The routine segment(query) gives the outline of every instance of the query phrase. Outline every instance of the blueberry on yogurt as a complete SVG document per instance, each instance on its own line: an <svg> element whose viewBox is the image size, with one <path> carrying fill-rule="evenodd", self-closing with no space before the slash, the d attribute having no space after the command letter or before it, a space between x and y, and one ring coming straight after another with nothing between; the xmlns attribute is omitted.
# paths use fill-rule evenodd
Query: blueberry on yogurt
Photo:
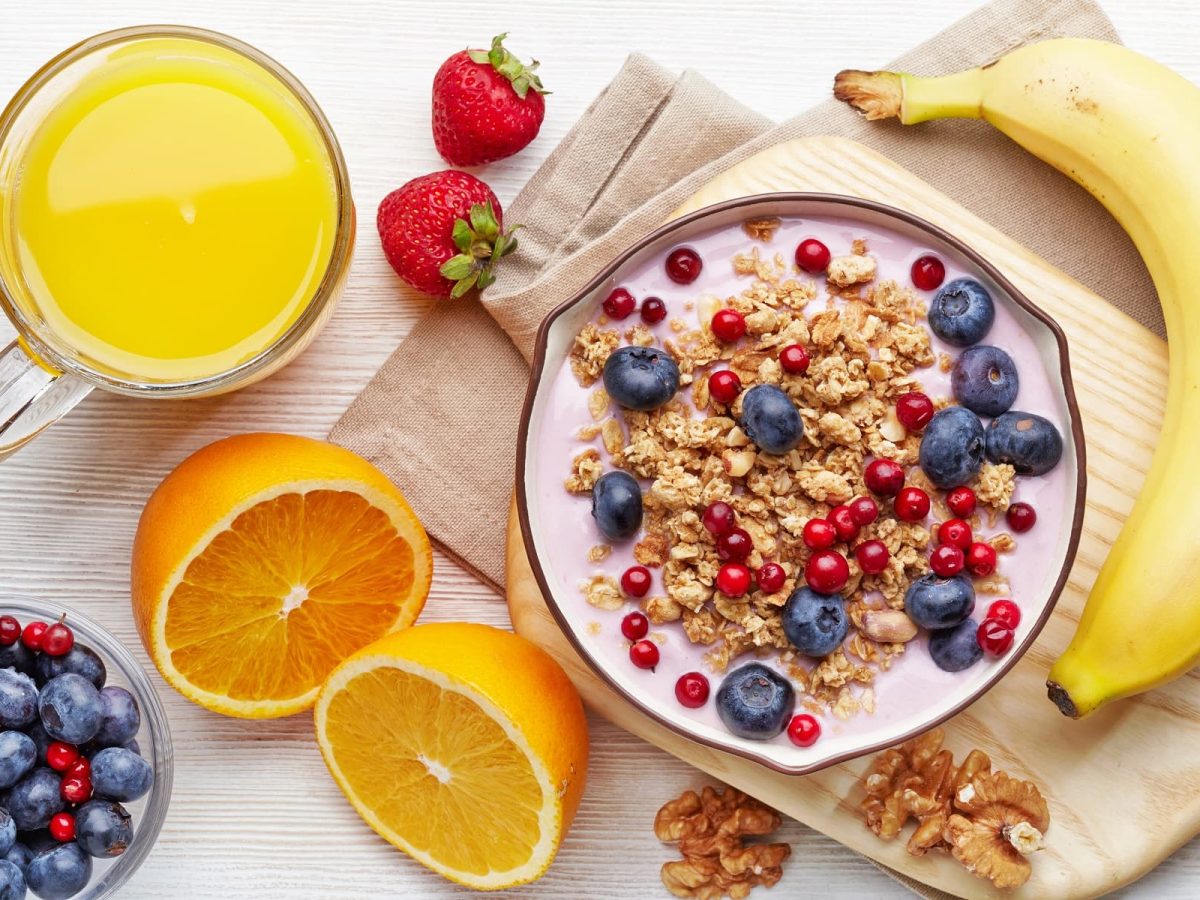
<svg viewBox="0 0 1200 900"><path fill-rule="evenodd" d="M778 455L785 454L799 444L803 436L803 426L798 410L787 394L774 385L761 384L751 388L743 395L741 425L747 436L764 452Z"/></svg>
<svg viewBox="0 0 1200 900"><path fill-rule="evenodd" d="M985 435L983 426L976 414L961 406L951 406L937 412L924 430L919 451L919 464L926 475L938 488L947 489L966 484L979 472L985 455Z"/></svg>
<svg viewBox="0 0 1200 900"><path fill-rule="evenodd" d="M621 540L633 536L641 526L643 512L641 488L636 479L624 471L611 471L600 476L594 484L592 492L592 514L601 532L611 540Z"/></svg>
<svg viewBox="0 0 1200 900"><path fill-rule="evenodd" d="M974 609L976 597L972 582L962 575L946 578L929 573L913 581L906 592L904 609L910 618L920 626L929 629L942 629L956 626L970 615Z"/></svg>
<svg viewBox="0 0 1200 900"><path fill-rule="evenodd" d="M954 627L933 631L929 639L929 652L932 659L939 668L948 672L958 672L969 668L982 658L983 652L977 637L978 624L974 619L968 618Z"/></svg>
<svg viewBox="0 0 1200 900"><path fill-rule="evenodd" d="M782 733L792 714L795 703L794 691L790 683L776 671L760 663L749 663L731 672L726 676L717 693L717 710L720 718L731 733L749 740L766 741Z"/></svg>
<svg viewBox="0 0 1200 900"><path fill-rule="evenodd" d="M783 630L788 639L797 650L810 657L823 657L832 652L840 645L848 633L849 621L841 596L820 594L805 586L797 589L790 595L783 609L781 617Z"/></svg>
<svg viewBox="0 0 1200 900"><path fill-rule="evenodd" d="M994 417L1006 412L1016 400L1019 388L1019 378L1016 366L1009 354L1000 348L988 345L979 345L966 349L956 360L951 373L951 385L954 396L958 403L981 416Z"/></svg>
<svg viewBox="0 0 1200 900"><path fill-rule="evenodd" d="M988 427L986 437L986 454L993 463L1010 463L1019 475L1042 475L1054 468L1060 460L1063 450L1063 440L1058 430L1049 420L1034 414L1016 411L1009 411L995 418Z"/></svg>
<svg viewBox="0 0 1200 900"><path fill-rule="evenodd" d="M679 388L680 374L677 364L665 351L652 347L626 346L614 351L605 362L602 376L605 389L611 398L624 408L649 412L662 406L674 397Z"/></svg>
<svg viewBox="0 0 1200 900"><path fill-rule="evenodd" d="M934 296L927 316L930 327L937 336L947 343L959 347L967 347L977 343L985 337L993 324L995 316L994 303L987 290L978 281L968 278L960 278L944 284Z"/></svg>

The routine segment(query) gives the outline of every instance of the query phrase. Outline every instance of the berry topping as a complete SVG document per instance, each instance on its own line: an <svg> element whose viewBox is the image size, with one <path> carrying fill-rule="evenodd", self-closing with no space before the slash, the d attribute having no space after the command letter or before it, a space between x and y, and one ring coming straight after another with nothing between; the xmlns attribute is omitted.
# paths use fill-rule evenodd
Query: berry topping
<svg viewBox="0 0 1200 900"><path fill-rule="evenodd" d="M651 572L644 566L636 565L629 568L622 574L620 582L622 590L626 596L634 598L643 598L648 592L651 585Z"/></svg>
<svg viewBox="0 0 1200 900"><path fill-rule="evenodd" d="M1024 533L1033 528L1036 523L1037 517L1036 511L1029 503L1018 502L1010 505L1006 513L1006 521L1010 528L1016 533Z"/></svg>
<svg viewBox="0 0 1200 900"><path fill-rule="evenodd" d="M633 536L641 526L643 511L641 487L635 479L624 471L610 471L601 475L593 486L592 497L592 514L601 533L611 540L622 540Z"/></svg>
<svg viewBox="0 0 1200 900"><path fill-rule="evenodd" d="M926 574L912 582L905 595L904 611L920 626L930 629L944 629L956 626L970 615L975 606L975 593L971 582L962 575L950 578L942 578L934 574Z"/></svg>
<svg viewBox="0 0 1200 900"><path fill-rule="evenodd" d="M703 267L702 259L697 252L687 247L681 247L672 251L667 258L665 266L668 277L676 283L685 285L690 284L698 278Z"/></svg>
<svg viewBox="0 0 1200 900"><path fill-rule="evenodd" d="M55 771L64 772L80 759L80 753L76 746L60 741L54 741L49 744L45 754L47 764Z"/></svg>
<svg viewBox="0 0 1200 900"><path fill-rule="evenodd" d="M940 259L931 255L924 255L913 262L911 269L911 278L915 287L924 291L932 291L937 289L942 283L945 277L945 268Z"/></svg>
<svg viewBox="0 0 1200 900"><path fill-rule="evenodd" d="M803 541L808 548L814 550L821 550L830 548L837 541L837 533L833 524L825 519L815 518L808 520L803 529Z"/></svg>
<svg viewBox="0 0 1200 900"><path fill-rule="evenodd" d="M51 657L59 657L64 656L74 647L74 635L71 629L65 624L61 622L57 622L48 626L42 636L41 643L41 651Z"/></svg>
<svg viewBox="0 0 1200 900"><path fill-rule="evenodd" d="M639 641L648 634L649 626L649 621L643 613L635 611L624 616L621 622L621 631L624 637L631 641Z"/></svg>
<svg viewBox="0 0 1200 900"><path fill-rule="evenodd" d="M919 463L925 474L939 488L948 489L968 482L977 474L982 466L985 448L984 430L978 416L962 406L950 406L938 412L925 429L919 450Z"/></svg>
<svg viewBox="0 0 1200 900"><path fill-rule="evenodd" d="M716 586L722 593L729 597L736 598L745 595L750 588L751 576L749 568L743 564L730 562L722 565L719 570L716 579Z"/></svg>
<svg viewBox="0 0 1200 900"><path fill-rule="evenodd" d="M955 518L942 523L937 527L937 540L939 544L951 545L965 551L972 545L972 533L971 526L964 520Z"/></svg>
<svg viewBox="0 0 1200 900"><path fill-rule="evenodd" d="M710 326L713 333L720 341L727 343L736 342L746 334L746 324L744 316L735 310L729 309L721 309L714 314Z"/></svg>
<svg viewBox="0 0 1200 900"><path fill-rule="evenodd" d="M928 646L930 655L934 662L940 669L950 672L959 672L971 667L982 658L983 652L979 644L977 636L978 625L974 619L967 618L958 625L931 632Z"/></svg>
<svg viewBox="0 0 1200 900"><path fill-rule="evenodd" d="M781 622L785 635L795 648L803 654L817 658L826 656L838 647L846 637L849 627L849 619L841 596L816 591L808 587L799 587L790 595L782 611Z"/></svg>
<svg viewBox="0 0 1200 900"><path fill-rule="evenodd" d="M824 550L813 553L805 567L805 580L812 590L822 594L835 594L845 586L849 578L849 566L842 554L832 550Z"/></svg>
<svg viewBox="0 0 1200 900"><path fill-rule="evenodd" d="M1014 629L1002 621L988 618L977 629L977 641L982 650L994 657L999 657L1005 654L1011 647L1014 641Z"/></svg>
<svg viewBox="0 0 1200 900"><path fill-rule="evenodd" d="M896 515L900 520L908 522L919 522L926 518L930 511L931 503L929 495L922 489L912 486L908 486L901 489L894 502L894 510Z"/></svg>
<svg viewBox="0 0 1200 900"><path fill-rule="evenodd" d="M818 274L827 270L831 259L831 252L825 244L814 238L807 238L798 245L795 254L795 262L798 267L809 274Z"/></svg>
<svg viewBox="0 0 1200 900"><path fill-rule="evenodd" d="M997 569L997 554L995 550L990 544L978 541L971 544L966 553L966 568L976 577L983 578L989 576Z"/></svg>
<svg viewBox="0 0 1200 900"><path fill-rule="evenodd" d="M643 411L657 409L674 397L679 388L680 374L677 364L666 352L652 347L624 346L610 354L603 367L602 379L606 390L612 399L625 408Z"/></svg>
<svg viewBox="0 0 1200 900"><path fill-rule="evenodd" d="M858 497L848 504L853 520L858 526L865 526L870 524L878 518L878 505L871 497Z"/></svg>
<svg viewBox="0 0 1200 900"><path fill-rule="evenodd" d="M752 740L769 740L782 732L793 712L795 703L794 690L788 680L774 670L760 663L750 663L728 673L718 690L716 700L718 714L729 731L740 737Z"/></svg>
<svg viewBox="0 0 1200 900"><path fill-rule="evenodd" d="M1009 599L1001 599L993 602L988 609L987 618L999 621L1014 629L1018 626L1021 618L1020 610L1016 603Z"/></svg>
<svg viewBox="0 0 1200 900"><path fill-rule="evenodd" d="M89 761L86 757L81 757L68 767L64 773L65 777L77 777L90 779L91 775L91 765Z"/></svg>
<svg viewBox="0 0 1200 900"><path fill-rule="evenodd" d="M857 562L864 573L869 574L879 574L886 569L890 560L890 553L884 543L878 540L869 540L857 546L854 551Z"/></svg>
<svg viewBox="0 0 1200 900"><path fill-rule="evenodd" d="M90 779L78 776L65 776L60 785L60 794L65 801L76 804L85 802L92 797L93 789Z"/></svg>
<svg viewBox="0 0 1200 900"><path fill-rule="evenodd" d="M961 405L982 416L993 417L1006 412L1016 399L1019 388L1019 378L1015 362L1006 352L994 346L979 345L964 350L955 362L951 374L951 386L954 397Z"/></svg>
<svg viewBox="0 0 1200 900"><path fill-rule="evenodd" d="M41 621L34 621L27 624L22 632L21 639L25 647L33 651L40 651L42 638L49 625L45 622Z"/></svg>
<svg viewBox="0 0 1200 900"><path fill-rule="evenodd" d="M702 517L703 526L713 535L720 536L730 531L735 526L735 512L729 504L722 501L715 501L707 506Z"/></svg>
<svg viewBox="0 0 1200 900"><path fill-rule="evenodd" d="M993 419L987 428L986 437L986 451L988 459L995 463L1007 463L1013 465L1017 473L1023 475L1042 475L1054 468L1060 460L1063 450L1063 440L1055 425L1043 417L1026 412L1009 411Z"/></svg>
<svg viewBox="0 0 1200 900"><path fill-rule="evenodd" d="M660 653L656 643L646 639L641 639L632 644L629 651L630 658L634 665L642 669L654 670L660 661Z"/></svg>
<svg viewBox="0 0 1200 900"><path fill-rule="evenodd" d="M651 325L661 322L667 316L667 309L665 304L660 298L651 296L645 299L642 304L640 311L640 316L644 323Z"/></svg>
<svg viewBox="0 0 1200 900"><path fill-rule="evenodd" d="M759 384L749 389L743 396L741 427L755 444L763 451L770 454L783 455L798 445L803 437L803 425L799 412L791 399L778 387L768 384Z"/></svg>
<svg viewBox="0 0 1200 900"><path fill-rule="evenodd" d="M909 392L899 397L896 402L896 416L908 431L920 432L933 418L935 411L932 401L926 394L919 392Z"/></svg>
<svg viewBox="0 0 1200 900"><path fill-rule="evenodd" d="M738 375L731 370L724 369L712 372L708 380L709 392L713 399L725 404L732 404L741 391L741 381Z"/></svg>
<svg viewBox="0 0 1200 900"><path fill-rule="evenodd" d="M695 709L705 706L710 693L710 685L706 676L699 672L689 672L680 676L675 685L675 695L679 703L686 708Z"/></svg>
<svg viewBox="0 0 1200 900"><path fill-rule="evenodd" d="M756 579L758 589L765 593L775 593L781 590L786 582L786 570L778 562L766 562L757 570Z"/></svg>
<svg viewBox="0 0 1200 900"><path fill-rule="evenodd" d="M974 514L977 504L977 499L974 491L970 487L960 486L954 488L947 493L946 503L950 510L957 516L964 519Z"/></svg>
<svg viewBox="0 0 1200 900"><path fill-rule="evenodd" d="M864 480L869 490L881 496L894 496L899 493L904 484L905 476L903 468L892 460L884 459L876 459L867 465L864 474Z"/></svg>
<svg viewBox="0 0 1200 900"><path fill-rule="evenodd" d="M21 637L22 629L17 619L9 615L4 615L0 617L0 646L11 646Z"/></svg>
<svg viewBox="0 0 1200 900"><path fill-rule="evenodd" d="M30 893L42 898L65 898L74 896L84 889L91 878L93 870L92 860L78 843L69 841L65 843L41 846L25 868L25 880Z"/></svg>
<svg viewBox="0 0 1200 900"><path fill-rule="evenodd" d="M930 568L937 575L943 578L950 578L958 574L963 570L965 563L965 557L962 549L951 544L941 544L932 551L930 558Z"/></svg>
<svg viewBox="0 0 1200 900"><path fill-rule="evenodd" d="M788 726L787 731L788 736L792 743L800 747L808 747L813 745L820 736L820 725L815 717L806 713L794 715Z"/></svg>
<svg viewBox="0 0 1200 900"><path fill-rule="evenodd" d="M747 531L740 527L735 527L717 538L716 547L718 558L724 561L730 561L739 562L745 560L753 550L753 543L751 537Z"/></svg>
<svg viewBox="0 0 1200 900"><path fill-rule="evenodd" d="M611 319L621 320L626 318L633 313L636 307L636 301L630 291L623 287L619 287L614 289L602 303L603 312Z"/></svg>
<svg viewBox="0 0 1200 900"><path fill-rule="evenodd" d="M805 374L810 366L810 355L802 344L792 344L785 347L780 351L779 358L782 369L789 374Z"/></svg>
<svg viewBox="0 0 1200 900"><path fill-rule="evenodd" d="M839 505L831 510L827 516L828 520L833 526L839 540L845 542L851 541L858 535L859 525L855 518L854 513L848 505Z"/></svg>
<svg viewBox="0 0 1200 900"><path fill-rule="evenodd" d="M930 306L927 318L931 330L946 343L959 347L966 347L977 343L983 339L992 326L995 314L993 302L986 289L977 281L967 278L960 278L947 283L939 289Z"/></svg>
<svg viewBox="0 0 1200 900"><path fill-rule="evenodd" d="M48 826L51 836L61 843L75 840L76 833L74 816L66 812L59 812L52 817Z"/></svg>

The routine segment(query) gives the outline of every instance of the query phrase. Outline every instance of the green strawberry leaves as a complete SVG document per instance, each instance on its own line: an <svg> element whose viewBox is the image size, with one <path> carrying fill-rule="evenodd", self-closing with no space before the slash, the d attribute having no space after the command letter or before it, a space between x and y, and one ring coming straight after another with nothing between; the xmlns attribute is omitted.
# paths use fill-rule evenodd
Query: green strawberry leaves
<svg viewBox="0 0 1200 900"><path fill-rule="evenodd" d="M519 98L524 99L531 87L537 94L549 94L543 87L539 77L536 73L539 63L535 59L528 64L524 64L503 47L503 41L508 37L507 32L494 37L490 50L468 50L468 56L474 62L480 64L491 64L496 71L509 80Z"/></svg>
<svg viewBox="0 0 1200 900"><path fill-rule="evenodd" d="M459 253L443 264L439 270L443 277L455 282L450 297L459 298L474 288L484 289L495 281L493 269L496 262L517 249L518 241L512 234L522 226L518 225L502 233L490 201L484 204L473 204L469 213L469 220L456 219L452 232L452 239Z"/></svg>

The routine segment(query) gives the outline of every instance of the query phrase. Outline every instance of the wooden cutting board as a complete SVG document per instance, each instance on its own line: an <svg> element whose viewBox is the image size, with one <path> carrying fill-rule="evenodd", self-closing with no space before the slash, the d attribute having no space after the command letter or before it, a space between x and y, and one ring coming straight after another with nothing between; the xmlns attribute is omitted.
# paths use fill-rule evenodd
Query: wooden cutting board
<svg viewBox="0 0 1200 900"><path fill-rule="evenodd" d="M791 141L766 150L711 181L677 211L676 216L722 200L773 191L811 190L856 195L904 208L957 235L996 264L1018 288L1057 320L1069 338L1075 385L1087 439L1088 499L1082 539L1066 590L1036 644L998 686L947 724L947 743L960 758L973 746L987 750L997 767L1040 784L1050 803L1052 820L1047 849L1034 857L1033 878L1017 895L1044 899L1097 896L1140 877L1200 830L1200 686L1195 672L1156 692L1115 704L1078 723L1064 718L1045 697L1045 673L1072 636L1087 592L1137 493L1157 440L1166 390L1167 356L1165 343L1093 293L886 158L846 139L826 137ZM859 819L857 782L870 763L863 757L806 777L786 777L753 763L689 742L651 721L608 689L573 651L548 612L530 570L514 515L510 522L508 548L508 600L515 629L551 651L566 668L591 707L615 723L722 780L760 798L861 853L932 886L965 897L1002 896L985 881L972 877L946 854L909 857L902 839L888 844L877 839ZM1120 344L1121 367L1113 368L1113 346Z"/></svg>

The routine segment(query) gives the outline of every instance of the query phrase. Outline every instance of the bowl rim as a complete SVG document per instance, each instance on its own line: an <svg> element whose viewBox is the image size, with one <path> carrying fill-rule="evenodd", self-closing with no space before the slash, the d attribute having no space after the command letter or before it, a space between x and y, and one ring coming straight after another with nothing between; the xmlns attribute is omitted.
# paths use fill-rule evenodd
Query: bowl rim
<svg viewBox="0 0 1200 900"><path fill-rule="evenodd" d="M1059 323L1022 293L992 263L957 236L911 212L863 198L820 192L769 192L725 200L675 218L633 242L568 299L554 308L543 320L537 332L531 370L519 423L516 468L516 504L524 549L533 575L552 616L576 653L609 689L657 724L694 743L761 764L771 770L786 775L805 775L903 743L949 720L981 698L1007 674L1033 645L1055 608L1072 570L1081 536L1086 500L1087 472L1083 425L1070 369L1068 341ZM545 371L550 331L557 319L586 298L649 245L721 213L766 203L788 204L825 203L873 213L905 223L947 245L994 281L1019 307L1039 321L1052 333L1059 351L1060 371L1076 458L1075 501L1069 538L1062 568L1042 610L1023 642L1012 649L992 674L981 686L943 713L893 739L876 741L803 766L786 765L748 747L728 744L699 734L655 711L622 686L588 650L570 626L551 589L534 546L525 481L531 413Z"/></svg>

